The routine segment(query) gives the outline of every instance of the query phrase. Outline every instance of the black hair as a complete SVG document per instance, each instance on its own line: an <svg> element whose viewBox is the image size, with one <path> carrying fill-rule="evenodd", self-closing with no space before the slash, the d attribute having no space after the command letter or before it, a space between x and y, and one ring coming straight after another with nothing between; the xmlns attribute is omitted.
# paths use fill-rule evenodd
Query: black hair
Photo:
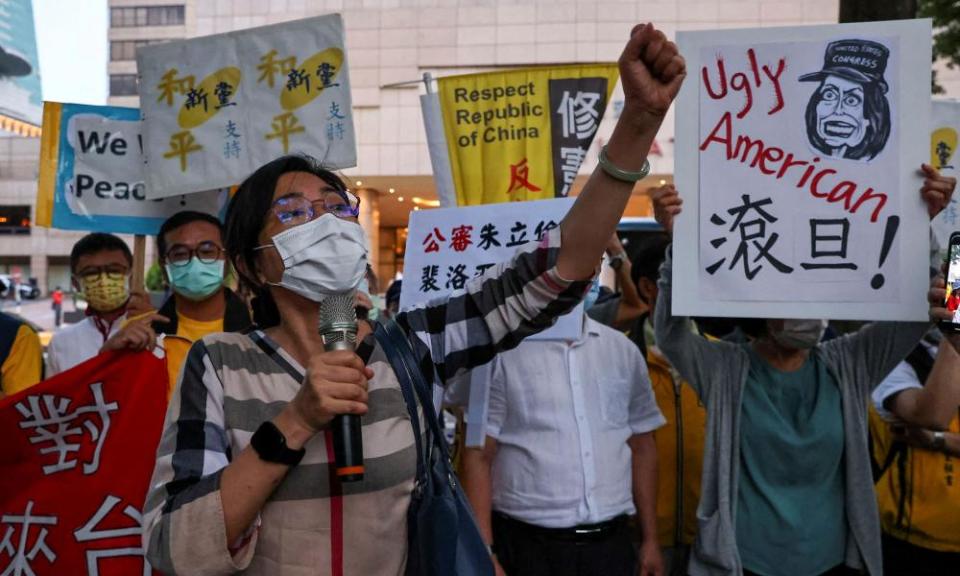
<svg viewBox="0 0 960 576"><path fill-rule="evenodd" d="M738 318L733 320L734 324L741 329L741 331L751 338L758 339L766 335L768 330L767 325L767 319L761 318Z"/></svg>
<svg viewBox="0 0 960 576"><path fill-rule="evenodd" d="M884 86L874 82L862 84L864 95L863 110L865 119L869 121L863 140L856 146L848 149L844 157L857 160L863 159L872 160L882 151L890 134L891 128L891 116L889 104L885 94ZM808 138L813 146L826 154L830 154L831 146L817 133L817 106L821 100L819 86L811 96L806 108L805 117Z"/></svg>
<svg viewBox="0 0 960 576"><path fill-rule="evenodd" d="M269 162L258 169L241 183L228 206L224 229L224 244L230 260L238 274L240 283L248 288L254 297L251 302L255 324L260 328L266 328L280 324L279 311L267 288L257 280L255 272L258 267L256 261L259 232L263 229L266 220L269 216L277 183L282 175L292 172L305 172L316 176L337 190L344 191L348 188L337 175L325 169L312 157L305 155L286 155Z"/></svg>
<svg viewBox="0 0 960 576"><path fill-rule="evenodd" d="M163 222L157 234L156 238L159 258L164 261L167 250L167 242L165 236L169 233L193 222L205 222L213 225L219 230L221 243L223 241L224 231L224 227L221 221L216 217L206 213L195 211L181 211L171 216Z"/></svg>
<svg viewBox="0 0 960 576"><path fill-rule="evenodd" d="M398 279L393 281L390 285L386 293L385 300L386 306L394 302L399 303L402 287L402 280Z"/></svg>
<svg viewBox="0 0 960 576"><path fill-rule="evenodd" d="M93 232L83 237L77 242L73 246L70 257L70 267L71 273L76 273L76 267L79 260L82 256L93 254L105 251L119 251L123 253L128 264L131 268L133 264L133 256L131 251L127 244L120 238L112 234L99 232Z"/></svg>
<svg viewBox="0 0 960 576"><path fill-rule="evenodd" d="M664 232L657 232L648 235L641 240L640 245L632 261L631 270L631 278L636 286L641 278L646 278L656 283L659 274L659 270L665 259L666 251L671 242L670 236Z"/></svg>

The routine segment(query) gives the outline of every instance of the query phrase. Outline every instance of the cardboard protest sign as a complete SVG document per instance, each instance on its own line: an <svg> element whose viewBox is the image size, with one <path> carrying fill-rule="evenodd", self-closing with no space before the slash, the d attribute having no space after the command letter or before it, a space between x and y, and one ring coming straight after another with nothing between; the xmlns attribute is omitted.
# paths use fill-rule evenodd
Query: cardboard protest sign
<svg viewBox="0 0 960 576"><path fill-rule="evenodd" d="M264 163L288 153L303 152L318 158L326 168L337 169L356 166L356 151L342 18L337 14L182 41L148 46L137 51L138 59L148 197L162 197L237 184Z"/></svg>
<svg viewBox="0 0 960 576"><path fill-rule="evenodd" d="M960 101L952 100L933 100L931 112L930 156L928 162L945 176L960 177L960 156L957 155L958 139L960 132ZM960 198L955 194L946 209L931 222L938 248L941 252L947 249L950 234L960 229Z"/></svg>
<svg viewBox="0 0 960 576"><path fill-rule="evenodd" d="M572 198L527 202L502 203L471 207L439 209L411 212L404 263L404 275L400 303L401 309L407 309L462 288L468 280L479 276L497 264L510 260L520 246L541 240L548 231L558 226L574 201ZM574 311L561 318L555 326L539 335L540 338L575 339L581 334L582 306L578 306Z"/></svg>
<svg viewBox="0 0 960 576"><path fill-rule="evenodd" d="M566 197L594 137L618 77L615 63L533 68L438 78L438 91L457 202L460 206L513 201Z"/></svg>
<svg viewBox="0 0 960 576"><path fill-rule="evenodd" d="M10 397L0 400L0 470L0 574L150 575L142 544L142 509L151 476L165 412L168 381L164 361L148 352L132 353L106 353Z"/></svg>
<svg viewBox="0 0 960 576"><path fill-rule="evenodd" d="M150 235L156 234L165 219L179 211L190 210L221 216L228 199L228 190L215 190L159 199L148 199L143 178L139 114L138 109L46 102L45 106L43 134L41 145L41 171L38 189L38 224L59 229L79 230Z"/></svg>
<svg viewBox="0 0 960 576"><path fill-rule="evenodd" d="M917 170L928 156L930 20L866 24L679 33L677 38L691 74L678 99L677 130L677 185L686 204L674 232L674 313L680 315L879 320L926 320L928 220L919 192L922 180Z"/></svg>

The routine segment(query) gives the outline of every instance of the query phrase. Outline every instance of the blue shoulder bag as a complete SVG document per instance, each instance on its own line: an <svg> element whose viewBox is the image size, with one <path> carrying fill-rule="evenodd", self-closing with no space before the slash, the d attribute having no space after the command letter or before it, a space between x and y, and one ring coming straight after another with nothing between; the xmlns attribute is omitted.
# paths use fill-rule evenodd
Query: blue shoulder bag
<svg viewBox="0 0 960 576"><path fill-rule="evenodd" d="M494 572L492 561L475 521L472 511L453 470L446 441L441 431L430 393L430 387L421 372L405 333L392 319L376 325L375 336L397 376L411 421L416 442L417 462L416 480L408 515L408 554L406 576L492 576ZM427 427L427 436L421 435L417 404L418 398Z"/></svg>

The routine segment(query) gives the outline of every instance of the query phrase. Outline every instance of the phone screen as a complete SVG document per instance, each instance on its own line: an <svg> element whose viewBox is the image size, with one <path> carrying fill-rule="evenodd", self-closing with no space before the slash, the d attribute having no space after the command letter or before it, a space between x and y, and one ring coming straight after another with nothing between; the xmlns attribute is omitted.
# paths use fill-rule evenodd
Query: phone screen
<svg viewBox="0 0 960 576"><path fill-rule="evenodd" d="M944 327L948 328L954 331L960 331L960 233L955 233L951 235L950 241L946 283L946 295L945 306L953 315L951 321L942 323Z"/></svg>

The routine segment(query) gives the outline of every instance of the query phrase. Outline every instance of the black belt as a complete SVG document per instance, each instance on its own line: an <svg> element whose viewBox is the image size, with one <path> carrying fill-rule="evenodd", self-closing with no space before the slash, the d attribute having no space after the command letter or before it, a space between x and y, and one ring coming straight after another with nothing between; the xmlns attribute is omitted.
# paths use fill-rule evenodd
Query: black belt
<svg viewBox="0 0 960 576"><path fill-rule="evenodd" d="M601 523L579 525L567 528L550 528L538 526L521 521L493 510L492 515L504 522L513 526L518 529L547 538L568 541L593 541L602 540L628 526L629 516L625 514Z"/></svg>

